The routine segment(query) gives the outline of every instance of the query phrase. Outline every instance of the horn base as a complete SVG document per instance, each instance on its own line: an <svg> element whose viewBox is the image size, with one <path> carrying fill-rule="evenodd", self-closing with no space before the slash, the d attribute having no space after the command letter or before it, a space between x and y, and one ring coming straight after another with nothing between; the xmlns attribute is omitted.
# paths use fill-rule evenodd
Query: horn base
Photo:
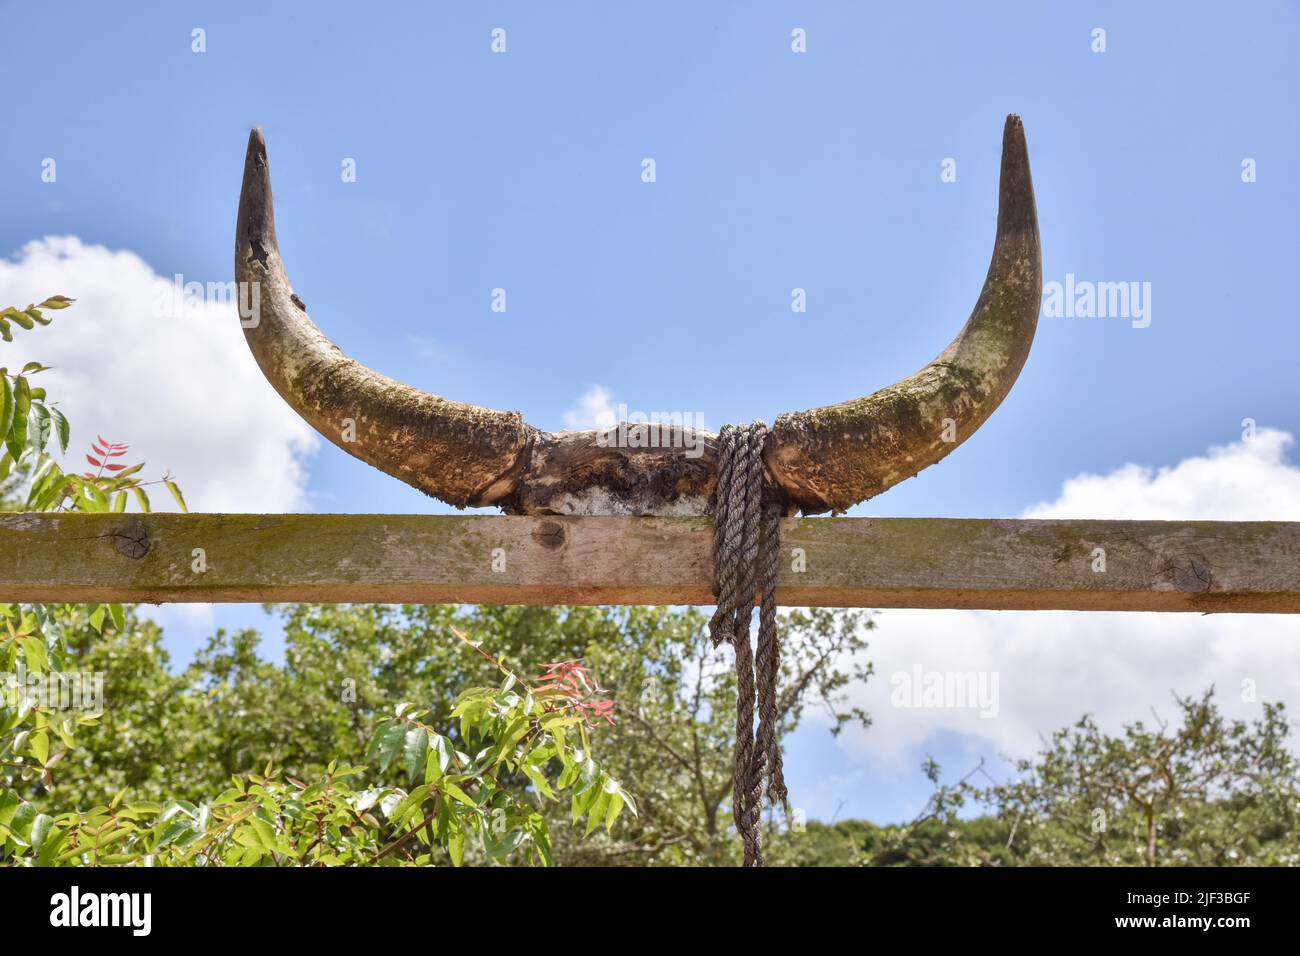
<svg viewBox="0 0 1300 956"><path fill-rule="evenodd" d="M622 423L611 429L537 434L528 452L528 462L513 491L496 503L508 514L541 515L695 516L706 514L716 480L718 447L716 436L708 432L664 425L654 437L655 447L628 447L646 439L635 424Z"/></svg>

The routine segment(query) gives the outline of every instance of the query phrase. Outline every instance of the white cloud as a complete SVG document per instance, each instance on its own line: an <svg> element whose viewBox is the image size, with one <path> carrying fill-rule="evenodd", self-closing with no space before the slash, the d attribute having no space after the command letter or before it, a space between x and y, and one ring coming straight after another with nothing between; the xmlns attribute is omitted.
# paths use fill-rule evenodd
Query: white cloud
<svg viewBox="0 0 1300 956"><path fill-rule="evenodd" d="M584 430L610 427L617 424L617 413L613 405L611 392L603 386L597 384L592 386L580 397L576 406L565 412L563 417L565 428L572 430Z"/></svg>
<svg viewBox="0 0 1300 956"><path fill-rule="evenodd" d="M1209 449L1206 455L1189 458L1172 467L1152 468L1129 463L1105 476L1083 474L1064 482L1061 495L1054 501L1027 508L1025 518L1143 519L1152 520L1300 520L1300 469L1288 462L1286 451L1295 441L1288 432L1260 427L1251 439Z"/></svg>
<svg viewBox="0 0 1300 956"><path fill-rule="evenodd" d="M234 303L205 303L192 310L178 310L169 302L160 302L159 283L171 284L134 253L85 244L75 237L54 237L27 243L12 260L0 260L0 304L23 306L60 293L78 300L72 308L54 314L54 325L27 332L15 329L15 342L0 344L0 362L15 368L32 359L55 367L38 378L72 422L72 440L65 466L81 471L85 451L96 435L131 446L126 460L149 462L143 475L154 479L167 470L178 480L191 510L262 512L305 510L306 459L319 444L314 432L283 402L262 376L245 343ZM170 507L169 495L151 494L155 507Z"/></svg>
<svg viewBox="0 0 1300 956"><path fill-rule="evenodd" d="M1069 724L1088 711L1112 732L1128 721L1174 717L1171 693L1196 694L1214 684L1225 712L1243 719L1260 716L1262 701L1284 701L1293 713L1300 709L1300 621L1286 615L1216 615L1136 613L881 610L869 650L877 676L853 692L855 701L871 711L875 724L867 732L845 732L841 745L880 767L916 766L918 758L943 735L958 734L989 755L1027 756L1038 748L1040 737ZM1286 458L1292 435L1262 428L1253 439L1217 448L1164 469L1126 465L1106 475L1081 475L1065 482L1058 499L1027 508L1025 517L1220 520L1300 520L1300 469ZM977 709L892 707L892 675L911 672L918 665L926 671L998 674L997 717L981 718ZM1243 699L1243 682L1253 682L1255 701Z"/></svg>

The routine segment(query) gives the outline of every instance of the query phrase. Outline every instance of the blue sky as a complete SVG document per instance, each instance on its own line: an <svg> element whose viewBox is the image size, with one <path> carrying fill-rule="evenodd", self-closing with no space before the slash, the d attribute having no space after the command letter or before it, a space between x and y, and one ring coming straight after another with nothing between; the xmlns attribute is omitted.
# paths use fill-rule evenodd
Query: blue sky
<svg viewBox="0 0 1300 956"><path fill-rule="evenodd" d="M51 234L137 254L158 276L228 281L246 131L265 128L276 191L279 241L291 279L323 330L357 360L433 393L523 412L532 424L554 429L594 384L633 409L700 410L711 428L864 394L917 369L949 341L974 305L991 251L1002 120L1014 111L1026 122L1048 280L1150 282L1150 327L1119 318L1044 318L1024 373L1003 408L949 459L851 513L869 515L1009 516L1060 496L1066 479L1136 464L1167 468L1240 438L1242 419L1300 434L1295 388L1300 135L1300 7L1295 3L929 3L391 4L137 3L130 6L0 2L0 33L24 61L6 105L0 256ZM886 765L804 730L790 744L793 783L819 794L810 815L855 814L899 819L917 810L919 755L929 751L958 763L990 748L941 730ZM325 511L434 512L449 510L325 444L304 463L304 508ZM212 621L169 616L170 644L186 657ZM217 608L217 624L261 621L255 608ZM791 313L792 288L807 289L807 313ZM791 52L791 29L807 30L807 53ZM58 183L41 182L44 158L57 159ZM507 313L489 310L495 287L507 289ZM506 30L506 53L491 53L490 32ZM207 53L191 52L193 28L205 29ZM356 159L357 182L341 182L343 159ZM643 158L655 159L657 182L641 182ZM956 159L956 182L940 181L946 158ZM177 433L204 429L204 421L174 420ZM1105 29L1106 52L1093 52L1093 29ZM1246 158L1255 160L1257 182L1241 181ZM104 350L126 347L104 327Z"/></svg>

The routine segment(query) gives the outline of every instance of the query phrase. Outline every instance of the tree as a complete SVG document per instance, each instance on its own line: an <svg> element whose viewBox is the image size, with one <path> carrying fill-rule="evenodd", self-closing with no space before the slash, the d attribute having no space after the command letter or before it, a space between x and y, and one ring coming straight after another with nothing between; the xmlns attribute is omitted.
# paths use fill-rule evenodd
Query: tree
<svg viewBox="0 0 1300 956"><path fill-rule="evenodd" d="M1290 729L1282 704L1264 704L1261 717L1253 721L1227 720L1217 708L1212 687L1198 697L1174 697L1182 721L1172 728L1163 721L1153 728L1140 721L1126 725L1119 736L1104 735L1090 716L1054 734L1048 746L1034 759L1019 762L1021 780L980 790L979 798L995 807L999 818L1013 826L1008 842L1023 863L1050 859L1056 863L1170 865L1295 864L1300 861L1300 840L1295 836L1300 807L1300 783L1295 755L1286 744Z"/></svg>
<svg viewBox="0 0 1300 956"><path fill-rule="evenodd" d="M22 865L94 864L237 865L425 864L444 857L459 865L469 848L491 861L552 862L548 825L536 805L568 795L572 821L586 820L586 832L611 827L625 808L635 813L630 796L594 758L587 724L609 708L583 666L574 660L552 665L534 683L452 629L471 655L497 671L493 685L471 687L429 709L404 700L371 714L365 765L329 759L310 783L285 775L269 761L259 774L250 753L238 753L240 767L227 783L201 776L157 785L223 788L205 797L126 801L126 788L83 810L51 805L60 765L101 720L100 672L69 671L69 664L100 658L103 636L125 642L128 650L157 650L157 634L128 628L127 610L117 605L0 605L0 664L10 673L0 700L0 862ZM130 493L143 511L150 507L138 466L121 462L128 446L98 437L86 458L95 471L68 474L46 450L52 433L67 452L69 423L28 378L46 369L33 361L16 374L0 368L0 490L6 503L31 511L125 511ZM203 708L221 685L171 701L177 685L149 653L142 667L118 666L113 679L139 685L143 713L99 739L140 752L115 770L130 782L141 783L140 759L150 760L148 778L168 775L168 745L182 728L190 745L203 744ZM72 301L57 295L34 307L0 310L0 336L9 341L12 322L27 330L50 323L42 310L66 308ZM372 763L396 782L366 786ZM166 476L162 480L183 510L180 489ZM216 678L230 674L225 660L213 659ZM81 760L81 776L100 769L94 760ZM63 695L69 685L77 694L70 712ZM71 779L78 779L76 760L68 763ZM255 667L245 656L235 665Z"/></svg>
<svg viewBox="0 0 1300 956"><path fill-rule="evenodd" d="M258 656L259 638L254 631L218 632L181 674L170 674L157 627L128 613L128 628L104 638L87 631L71 643L80 669L105 671L113 710L82 736L89 756L62 768L57 785L102 803L123 787L151 801L173 796L197 802L231 777L270 759L297 779L313 779L335 761L363 751L371 724L399 700L416 701L439 727L450 723L458 689L500 677L494 664L466 650L453 634L459 631L524 673L539 673L550 663L580 660L603 681L614 708L588 729L594 746L616 756L617 776L636 797L639 813L612 835L584 835L568 826L569 807L543 802L541 811L551 824L555 858L564 864L729 863L736 860L728 809L734 736L734 678L729 648L712 649L699 611L657 608L378 606L295 605L278 608L285 625L285 663L275 665ZM865 663L838 670L837 661L863 649L870 619L821 611L783 614L785 658L783 733L796 727L808 705L819 705L842 721L866 722L865 715L844 706L840 697L847 682L870 673ZM369 776L375 785L400 785L400 767ZM523 775L510 778L522 791L531 785Z"/></svg>
<svg viewBox="0 0 1300 956"><path fill-rule="evenodd" d="M1119 735L1104 734L1090 715L1054 733L1035 757L1016 762L1017 778L1006 782L971 782L972 774L952 786L940 785L938 767L930 762L926 768L937 789L926 812L911 825L886 832L884 840L864 854L868 862L1006 865L1296 865L1300 860L1297 820L1300 815L1300 767L1289 744L1290 725L1283 704L1262 704L1262 715L1253 721L1229 720L1219 710L1212 687L1198 696L1174 696L1180 719L1174 726L1158 718L1154 728L1139 720L1125 725ZM963 820L961 810L978 804L989 808L989 816Z"/></svg>

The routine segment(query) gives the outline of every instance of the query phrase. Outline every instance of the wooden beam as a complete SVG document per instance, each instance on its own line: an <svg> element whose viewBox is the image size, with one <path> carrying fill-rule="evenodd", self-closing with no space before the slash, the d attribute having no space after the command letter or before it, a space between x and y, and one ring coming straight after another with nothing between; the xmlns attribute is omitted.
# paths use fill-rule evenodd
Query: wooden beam
<svg viewBox="0 0 1300 956"><path fill-rule="evenodd" d="M0 516L0 601L255 602L259 601L580 604L711 604L711 521L698 518L152 514L10 514ZM1300 612L1300 523L1040 520L815 518L784 521L779 599L785 605L947 608L1266 612Z"/></svg>

